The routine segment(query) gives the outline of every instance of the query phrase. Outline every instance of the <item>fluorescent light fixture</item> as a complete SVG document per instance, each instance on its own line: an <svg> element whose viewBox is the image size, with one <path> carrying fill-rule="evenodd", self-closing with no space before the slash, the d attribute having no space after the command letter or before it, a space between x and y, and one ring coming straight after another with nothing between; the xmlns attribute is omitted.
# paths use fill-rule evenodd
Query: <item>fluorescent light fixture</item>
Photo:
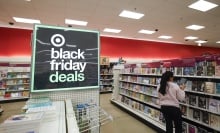
<svg viewBox="0 0 220 133"><path fill-rule="evenodd" d="M31 24L38 23L38 24L41 23L40 20L31 19L25 18L13 17L13 19L17 22L23 23L27 23Z"/></svg>
<svg viewBox="0 0 220 133"><path fill-rule="evenodd" d="M204 12L205 12L214 8L218 6L219 5L203 0L198 0L198 1L188 6L190 8Z"/></svg>
<svg viewBox="0 0 220 133"><path fill-rule="evenodd" d="M172 37L173 36L169 36L161 35L163 36L159 36L158 38L163 39L171 39Z"/></svg>
<svg viewBox="0 0 220 133"><path fill-rule="evenodd" d="M188 36L183 39L185 39L190 40L194 40L199 38L197 37L192 36Z"/></svg>
<svg viewBox="0 0 220 133"><path fill-rule="evenodd" d="M215 42L218 43L220 43L220 41Z"/></svg>
<svg viewBox="0 0 220 133"><path fill-rule="evenodd" d="M191 25L184 28L194 30L199 30L205 28L205 26L195 25Z"/></svg>
<svg viewBox="0 0 220 133"><path fill-rule="evenodd" d="M121 32L121 30L117 29L106 28L102 31L106 32L117 33Z"/></svg>
<svg viewBox="0 0 220 133"><path fill-rule="evenodd" d="M138 33L148 34L152 34L156 32L156 31L147 30L141 29L143 30L138 31Z"/></svg>
<svg viewBox="0 0 220 133"><path fill-rule="evenodd" d="M88 22L84 21L75 20L69 19L65 19L65 24L78 25L82 26L86 26Z"/></svg>
<svg viewBox="0 0 220 133"><path fill-rule="evenodd" d="M198 43L207 43L207 41L201 40L199 40L194 42Z"/></svg>
<svg viewBox="0 0 220 133"><path fill-rule="evenodd" d="M144 14L130 11L124 10L119 14L120 17L124 17L134 19L139 19L143 17L144 15Z"/></svg>

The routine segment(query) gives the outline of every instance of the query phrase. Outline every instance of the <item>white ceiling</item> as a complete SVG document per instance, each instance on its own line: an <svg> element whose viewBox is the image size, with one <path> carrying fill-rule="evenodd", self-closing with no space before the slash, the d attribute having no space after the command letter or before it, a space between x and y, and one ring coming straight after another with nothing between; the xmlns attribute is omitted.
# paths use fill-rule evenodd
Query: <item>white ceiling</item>
<svg viewBox="0 0 220 133"><path fill-rule="evenodd" d="M220 47L216 42L220 41L220 0L206 0L217 4L219 6L207 12L202 12L188 8L187 6L198 0L31 0L31 2L27 2L24 0L0 0L0 26L15 27L32 28L33 24L28 24L16 23L11 17L19 17L37 19L41 20L42 25L43 24L63 26L68 27L64 22L65 18L88 21L87 27L71 25L75 28L87 29L100 31L100 34L106 36L113 36L147 40L164 41L172 42L181 44L198 45L193 41L185 41L183 37L190 36L195 36L202 40L208 40L208 43L204 44L204 46L216 47ZM145 14L145 16L139 20L136 20L124 18L118 16L122 10L127 10L139 12ZM192 24L204 25L206 28L198 31L188 30L184 28ZM141 29L153 30L158 29L159 31L152 35L141 34L137 32ZM122 31L117 34L103 32L103 28L108 28L121 29ZM161 35L169 35L174 37L169 40L157 39ZM10 26L8 22L14 22L14 26Z"/></svg>

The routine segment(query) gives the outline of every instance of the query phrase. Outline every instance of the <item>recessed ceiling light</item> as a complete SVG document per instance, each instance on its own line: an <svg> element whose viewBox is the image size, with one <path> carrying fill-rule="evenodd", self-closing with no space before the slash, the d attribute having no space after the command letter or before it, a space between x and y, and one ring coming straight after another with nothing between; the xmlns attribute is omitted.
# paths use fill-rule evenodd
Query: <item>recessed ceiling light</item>
<svg viewBox="0 0 220 133"><path fill-rule="evenodd" d="M65 24L70 24L75 25L86 26L88 22L84 21L75 20L69 19L65 19Z"/></svg>
<svg viewBox="0 0 220 133"><path fill-rule="evenodd" d="M148 34L152 34L156 32L156 31L147 30L141 29L143 30L138 31L138 33Z"/></svg>
<svg viewBox="0 0 220 133"><path fill-rule="evenodd" d="M205 26L195 25L191 25L184 28L194 30L199 30L205 28Z"/></svg>
<svg viewBox="0 0 220 133"><path fill-rule="evenodd" d="M207 43L207 41L201 40L199 40L194 42L198 43Z"/></svg>
<svg viewBox="0 0 220 133"><path fill-rule="evenodd" d="M134 19L139 19L143 17L144 15L144 14L130 11L124 10L119 14L120 17L124 17Z"/></svg>
<svg viewBox="0 0 220 133"><path fill-rule="evenodd" d="M215 42L218 43L220 43L220 41Z"/></svg>
<svg viewBox="0 0 220 133"><path fill-rule="evenodd" d="M173 36L169 36L161 35L163 36L159 36L158 38L163 39L171 39L172 37Z"/></svg>
<svg viewBox="0 0 220 133"><path fill-rule="evenodd" d="M218 5L204 0L200 0L188 6L190 8L205 12L214 8L218 6Z"/></svg>
<svg viewBox="0 0 220 133"><path fill-rule="evenodd" d="M30 2L32 0L26 0L24 1Z"/></svg>
<svg viewBox="0 0 220 133"><path fill-rule="evenodd" d="M31 19L25 18L13 17L13 18L16 22L25 23L33 24L36 23L41 23L40 20Z"/></svg>
<svg viewBox="0 0 220 133"><path fill-rule="evenodd" d="M194 40L199 38L197 37L192 36L188 36L183 39L185 39L190 40Z"/></svg>
<svg viewBox="0 0 220 133"><path fill-rule="evenodd" d="M106 32L117 33L118 33L122 31L118 29L114 29L106 28L102 31Z"/></svg>

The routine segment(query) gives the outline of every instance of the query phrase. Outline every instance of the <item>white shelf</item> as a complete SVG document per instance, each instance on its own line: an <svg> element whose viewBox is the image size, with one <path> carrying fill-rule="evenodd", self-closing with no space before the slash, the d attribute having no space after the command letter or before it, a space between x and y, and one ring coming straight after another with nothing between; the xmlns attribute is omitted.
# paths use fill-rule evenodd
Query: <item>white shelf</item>
<svg viewBox="0 0 220 133"><path fill-rule="evenodd" d="M30 71L7 71L7 73L30 73Z"/></svg>
<svg viewBox="0 0 220 133"><path fill-rule="evenodd" d="M56 101L58 102L53 102L53 104L56 108L56 113L55 117L51 118L51 119L47 117L43 119L40 126L39 133L66 133L66 125L65 116L66 118L65 113L65 106L63 101Z"/></svg>
<svg viewBox="0 0 220 133"><path fill-rule="evenodd" d="M110 75L114 75L112 74L100 74L101 76Z"/></svg>
<svg viewBox="0 0 220 133"><path fill-rule="evenodd" d="M185 90L185 92L187 92L199 94L211 96L220 97L220 95L218 94L212 94L203 92L193 91L189 90Z"/></svg>
<svg viewBox="0 0 220 133"><path fill-rule="evenodd" d="M14 86L25 85L29 85L31 83L19 83L17 84L6 84L6 86Z"/></svg>
<svg viewBox="0 0 220 133"><path fill-rule="evenodd" d="M150 84L147 84L138 82L134 82L123 80L118 80L121 82L126 82L130 83L143 85L156 87L159 85Z"/></svg>
<svg viewBox="0 0 220 133"><path fill-rule="evenodd" d="M207 109L202 108L195 106L183 103L178 103L181 105L182 105L192 108L199 109L199 110L208 112L213 114L220 115L220 113L216 112L213 112Z"/></svg>
<svg viewBox="0 0 220 133"><path fill-rule="evenodd" d="M214 128L207 124L197 120L191 118L185 117L187 116L182 116L182 117L191 121L193 121L199 124L214 130L220 132L220 129L218 129Z"/></svg>
<svg viewBox="0 0 220 133"><path fill-rule="evenodd" d="M133 75L146 76L158 76L156 77L161 76L163 75L153 74L144 74L130 73L119 73L122 75Z"/></svg>
<svg viewBox="0 0 220 133"><path fill-rule="evenodd" d="M160 109L160 106L152 103L148 103L137 98L132 97L122 93L119 94L127 97L128 97L132 99L140 102L153 107L159 109Z"/></svg>
<svg viewBox="0 0 220 133"><path fill-rule="evenodd" d="M128 89L129 88L119 87L123 89L124 89L138 93L142 94L153 97L157 98L159 97L151 94L150 94L142 92L140 92Z"/></svg>
<svg viewBox="0 0 220 133"><path fill-rule="evenodd" d="M29 91L29 89L25 89L23 90L7 90L4 92L20 92L25 91Z"/></svg>
<svg viewBox="0 0 220 133"><path fill-rule="evenodd" d="M28 99L30 97L10 97L8 98L0 98L0 101L6 101L15 100Z"/></svg>
<svg viewBox="0 0 220 133"><path fill-rule="evenodd" d="M112 79L99 79L105 81L110 81L114 79Z"/></svg>
<svg viewBox="0 0 220 133"><path fill-rule="evenodd" d="M142 112L135 110L132 109L128 107L122 103L115 100L111 99L111 101L125 109L140 117L141 118L142 118L150 123L151 123L157 127L165 131L166 127L165 129L165 125L164 125L159 121L156 120L152 118L147 116L147 115Z"/></svg>
<svg viewBox="0 0 220 133"><path fill-rule="evenodd" d="M73 108L71 101L71 99L70 101L69 99L65 101L66 105L66 114L67 128L68 133L80 133L79 131L79 127L78 127L75 115L75 111L74 113Z"/></svg>
<svg viewBox="0 0 220 133"><path fill-rule="evenodd" d="M218 76L198 76L194 75L196 76L190 75L174 75L174 77L181 77L190 78L194 78L207 79L220 79L220 77Z"/></svg>
<svg viewBox="0 0 220 133"><path fill-rule="evenodd" d="M4 80L10 80L23 79L29 79L31 77L16 77L14 78L4 78Z"/></svg>

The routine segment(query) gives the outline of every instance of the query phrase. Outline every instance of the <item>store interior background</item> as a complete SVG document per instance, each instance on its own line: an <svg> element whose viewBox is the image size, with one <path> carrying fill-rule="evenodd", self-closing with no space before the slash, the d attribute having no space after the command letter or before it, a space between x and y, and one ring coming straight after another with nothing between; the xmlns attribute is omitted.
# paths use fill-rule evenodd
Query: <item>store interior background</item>
<svg viewBox="0 0 220 133"><path fill-rule="evenodd" d="M210 47L201 47L189 45L158 42L139 40L112 37L102 36L100 38L100 56L105 56L110 58L110 62L117 62L119 57L121 57L129 63L137 63L150 62L158 60L164 60L180 58L187 58L204 55L205 54L220 54L220 48ZM0 49L0 62L29 63L31 62L31 40L32 30L22 29L9 28L1 27L0 30L0 38L1 42Z"/></svg>

